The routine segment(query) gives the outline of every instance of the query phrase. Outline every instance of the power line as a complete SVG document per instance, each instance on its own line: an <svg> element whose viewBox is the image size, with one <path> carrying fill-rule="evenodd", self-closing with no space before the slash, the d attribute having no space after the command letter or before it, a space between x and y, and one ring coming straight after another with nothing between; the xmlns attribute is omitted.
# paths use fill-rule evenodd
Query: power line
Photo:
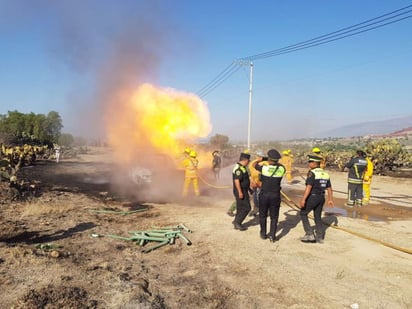
<svg viewBox="0 0 412 309"><path fill-rule="evenodd" d="M363 33L395 23L412 17L412 15L405 15L412 12L412 5L407 6L368 20L330 33L281 48L258 54L240 58L236 61L234 61L205 86L198 91L198 95L202 98L206 96L218 87L235 73L236 73L244 62L264 59L298 51L309 48L325 44Z"/></svg>
<svg viewBox="0 0 412 309"><path fill-rule="evenodd" d="M348 27L308 40L281 48L277 49L271 51L242 58L240 59L247 60L257 60L267 58L284 54L324 44L366 32L391 24L401 21L408 18L412 17L412 15L404 16L403 15L410 13L412 9L406 11L395 15L390 17L385 17L398 12L406 9L412 7L412 5L406 7L380 16L358 24ZM391 20L397 17L399 17L397 20ZM386 21L389 22L382 23ZM377 21L375 20L380 19Z"/></svg>
<svg viewBox="0 0 412 309"><path fill-rule="evenodd" d="M214 80L204 87L198 92L197 91L198 96L202 98L209 94L211 92L218 87L240 69L240 66L235 62L231 62L233 63L229 66L217 76Z"/></svg>

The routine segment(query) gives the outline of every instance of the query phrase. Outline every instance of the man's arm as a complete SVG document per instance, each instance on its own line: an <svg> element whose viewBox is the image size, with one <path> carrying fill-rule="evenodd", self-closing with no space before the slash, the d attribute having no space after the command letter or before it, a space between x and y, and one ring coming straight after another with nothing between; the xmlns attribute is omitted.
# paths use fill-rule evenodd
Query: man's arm
<svg viewBox="0 0 412 309"><path fill-rule="evenodd" d="M327 190L328 200L327 204L329 207L333 207L334 205L333 196L333 192L332 187L328 187Z"/></svg>

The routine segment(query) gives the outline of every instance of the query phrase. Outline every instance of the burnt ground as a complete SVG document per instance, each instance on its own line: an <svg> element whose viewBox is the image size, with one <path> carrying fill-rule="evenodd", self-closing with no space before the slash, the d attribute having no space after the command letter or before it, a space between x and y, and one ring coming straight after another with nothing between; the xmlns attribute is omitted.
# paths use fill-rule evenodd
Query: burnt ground
<svg viewBox="0 0 412 309"><path fill-rule="evenodd" d="M412 305L411 293L411 261L409 255L362 239L356 239L341 232L328 229L326 242L320 250L317 244L307 246L298 241L303 231L297 213L286 205L282 206L279 228L280 240L274 244L260 240L258 236L258 222L253 218L247 217L248 232L240 232L233 229L230 218L225 213L232 200L231 190L222 185L210 186L203 184L201 198L179 198L181 179L170 179L168 197L157 195L152 200L137 191L130 192L130 185L121 185L113 176L113 165L98 159L99 155L85 160L79 159L58 163L43 161L20 171L19 177L36 185L36 196L22 201L4 201L0 206L0 302L1 308L342 308L356 302L368 308L407 308ZM411 208L392 204L388 202L366 207L347 217L335 218L339 223L369 235L407 247L411 238ZM194 243L190 246L180 239L174 243L145 254L135 242L112 238L108 235L130 237L130 231L150 229L155 226L176 226L182 222L194 232L184 234ZM299 190L286 186L284 190L292 200L298 201ZM315 282L323 282L321 291L315 287ZM131 212L123 216L109 211ZM343 203L344 197L336 196L337 203ZM321 280L311 265L323 274ZM205 174L203 179L210 183L214 181ZM380 295L371 300L371 293ZM380 292L383 285L388 292ZM380 218L377 222L368 218ZM362 287L369 292L362 293Z"/></svg>

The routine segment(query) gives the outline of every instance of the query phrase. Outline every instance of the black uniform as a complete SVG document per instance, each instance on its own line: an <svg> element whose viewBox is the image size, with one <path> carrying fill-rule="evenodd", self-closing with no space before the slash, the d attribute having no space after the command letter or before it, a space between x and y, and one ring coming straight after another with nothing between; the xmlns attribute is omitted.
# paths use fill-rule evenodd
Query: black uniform
<svg viewBox="0 0 412 309"><path fill-rule="evenodd" d="M353 206L356 202L356 205L361 206L362 202L363 194L363 177L367 167L367 161L365 158L358 156L352 158L345 166L345 167L349 168L348 177L348 195L347 206Z"/></svg>
<svg viewBox="0 0 412 309"><path fill-rule="evenodd" d="M246 217L251 209L249 194L250 182L249 173L246 167L239 163L237 163L234 168L232 173L233 181L233 193L235 197L236 201L236 214L235 218L234 223L241 225L243 221ZM240 183L241 190L243 194L243 199L240 199L238 192L235 186L235 179L239 179Z"/></svg>
<svg viewBox="0 0 412 309"><path fill-rule="evenodd" d="M325 202L325 190L331 186L330 178L329 174L320 168L315 168L309 171L308 176L306 180L306 185L311 185L312 187L310 193L305 202L305 206L301 209L300 214L303 225L306 235L314 235L310 225L308 218L308 213L313 210L314 214L316 233L316 239L324 239L324 232L323 225L321 219L321 214L323 206Z"/></svg>
<svg viewBox="0 0 412 309"><path fill-rule="evenodd" d="M259 196L259 209L260 231L261 238L266 238L267 228L267 217L269 212L271 220L269 237L272 241L275 240L275 236L277 228L281 199L280 192L281 188L280 184L283 176L285 175L286 169L282 164L276 163L262 166L257 163L254 168L262 174L260 175L262 184Z"/></svg>

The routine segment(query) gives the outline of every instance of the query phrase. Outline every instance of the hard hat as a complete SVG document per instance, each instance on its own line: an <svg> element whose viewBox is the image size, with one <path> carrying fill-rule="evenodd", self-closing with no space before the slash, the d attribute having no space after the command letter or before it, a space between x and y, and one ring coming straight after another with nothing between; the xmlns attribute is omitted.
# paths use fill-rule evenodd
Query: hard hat
<svg viewBox="0 0 412 309"><path fill-rule="evenodd" d="M268 158L271 160L275 160L275 161L280 159L281 158L281 154L275 149L270 149L268 152Z"/></svg>
<svg viewBox="0 0 412 309"><path fill-rule="evenodd" d="M194 151L190 151L189 156L195 158L197 155L198 154Z"/></svg>
<svg viewBox="0 0 412 309"><path fill-rule="evenodd" d="M186 147L184 150L185 153L190 154L191 150L189 147Z"/></svg>
<svg viewBox="0 0 412 309"><path fill-rule="evenodd" d="M312 150L313 153L320 153L321 151L318 147L314 147Z"/></svg>
<svg viewBox="0 0 412 309"><path fill-rule="evenodd" d="M322 158L315 155L308 155L308 162L321 162L322 160Z"/></svg>
<svg viewBox="0 0 412 309"><path fill-rule="evenodd" d="M286 150L283 150L282 153L283 155L287 155L290 153Z"/></svg>

